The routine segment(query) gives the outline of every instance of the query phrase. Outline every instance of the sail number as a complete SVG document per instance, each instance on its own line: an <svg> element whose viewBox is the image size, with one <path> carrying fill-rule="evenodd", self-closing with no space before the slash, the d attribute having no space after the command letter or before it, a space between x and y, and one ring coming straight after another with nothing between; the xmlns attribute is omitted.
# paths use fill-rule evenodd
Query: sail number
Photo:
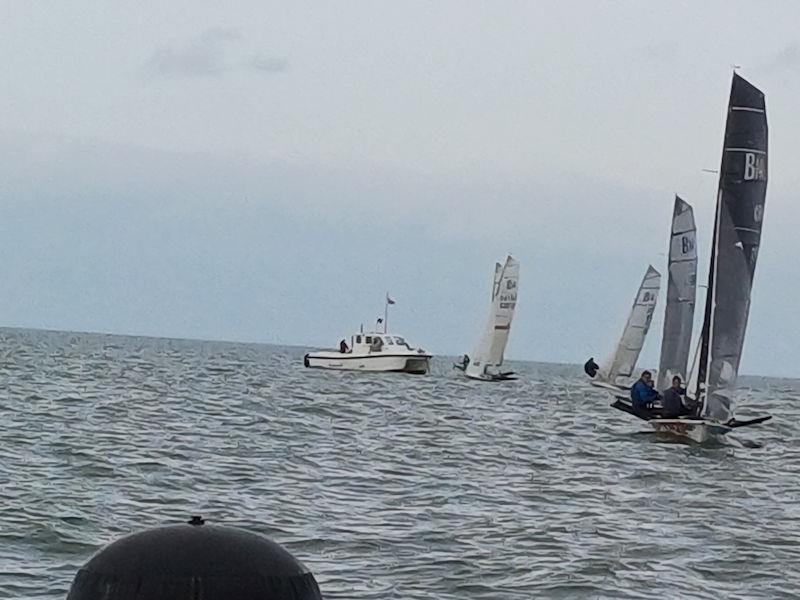
<svg viewBox="0 0 800 600"><path fill-rule="evenodd" d="M694 241L690 238L686 236L682 236L681 240L682 244L682 254L686 254L694 250Z"/></svg>
<svg viewBox="0 0 800 600"><path fill-rule="evenodd" d="M516 304L517 296L516 292L506 292L500 294L500 309L514 309Z"/></svg>
<svg viewBox="0 0 800 600"><path fill-rule="evenodd" d="M743 179L747 181L766 180L766 159L765 155L759 155L749 152L744 152L744 172Z"/></svg>

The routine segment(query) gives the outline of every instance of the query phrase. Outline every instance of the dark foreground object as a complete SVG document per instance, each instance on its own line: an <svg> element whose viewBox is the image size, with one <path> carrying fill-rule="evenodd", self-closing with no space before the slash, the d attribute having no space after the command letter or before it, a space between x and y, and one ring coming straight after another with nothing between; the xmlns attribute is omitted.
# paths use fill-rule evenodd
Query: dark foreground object
<svg viewBox="0 0 800 600"><path fill-rule="evenodd" d="M262 536L238 529L206 525L196 517L190 524L157 528L128 536L109 545L93 557L76 575L67 600L321 600L322 596L311 572L279 545Z"/></svg>

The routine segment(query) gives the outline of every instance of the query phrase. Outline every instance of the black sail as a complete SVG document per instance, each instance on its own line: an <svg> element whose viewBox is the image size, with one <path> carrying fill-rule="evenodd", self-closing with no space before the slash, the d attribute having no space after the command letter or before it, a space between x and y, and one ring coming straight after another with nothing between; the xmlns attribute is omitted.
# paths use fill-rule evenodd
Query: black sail
<svg viewBox="0 0 800 600"><path fill-rule="evenodd" d="M697 397L704 399L703 415L707 418L723 422L733 417L733 398L748 318L752 285L761 237L767 182L767 162L768 133L764 94L739 75L734 73L728 110L718 193L705 317L701 341Z"/></svg>

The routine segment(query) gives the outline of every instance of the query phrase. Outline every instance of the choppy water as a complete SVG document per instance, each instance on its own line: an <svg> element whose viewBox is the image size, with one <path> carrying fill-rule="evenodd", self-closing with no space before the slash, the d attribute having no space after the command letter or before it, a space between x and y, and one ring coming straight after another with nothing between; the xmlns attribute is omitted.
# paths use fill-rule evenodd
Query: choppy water
<svg viewBox="0 0 800 600"><path fill-rule="evenodd" d="M0 373L0 598L64 599L74 573L94 551L118 536L145 527L185 521L191 514L202 514L208 521L261 531L287 547L313 570L326 598L373 599L686 598L796 598L800 592L800 454L797 449L800 381L750 379L740 413L770 411L776 421L739 434L765 443L762 449L706 448L660 443L627 416L609 409L606 396L586 385L577 368L521 363L514 365L524 378L516 383L491 385L460 379L443 358L430 376L370 375L302 369L300 349L2 329Z"/></svg>

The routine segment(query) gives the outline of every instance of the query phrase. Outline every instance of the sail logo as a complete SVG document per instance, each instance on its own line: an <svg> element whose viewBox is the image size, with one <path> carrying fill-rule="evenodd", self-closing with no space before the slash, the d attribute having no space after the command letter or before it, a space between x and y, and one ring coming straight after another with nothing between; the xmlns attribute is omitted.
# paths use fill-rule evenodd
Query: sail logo
<svg viewBox="0 0 800 600"><path fill-rule="evenodd" d="M657 296L657 295L649 291L645 290L643 293L641 302L642 304L655 303Z"/></svg>
<svg viewBox="0 0 800 600"><path fill-rule="evenodd" d="M766 159L765 155L759 155L749 152L744 152L744 173L743 177L744 181L751 181L766 180Z"/></svg>
<svg viewBox="0 0 800 600"><path fill-rule="evenodd" d="M513 289L517 287L517 282L514 280L508 279L506 285L506 289L509 290Z"/></svg>
<svg viewBox="0 0 800 600"><path fill-rule="evenodd" d="M516 304L517 296L516 292L508 292L500 295L500 309L514 309Z"/></svg>
<svg viewBox="0 0 800 600"><path fill-rule="evenodd" d="M754 212L754 223L761 223L763 219L764 209L764 204L755 204L753 208Z"/></svg>
<svg viewBox="0 0 800 600"><path fill-rule="evenodd" d="M645 334L650 326L654 312L655 304L653 304L647 307L646 318L644 326Z"/></svg>

